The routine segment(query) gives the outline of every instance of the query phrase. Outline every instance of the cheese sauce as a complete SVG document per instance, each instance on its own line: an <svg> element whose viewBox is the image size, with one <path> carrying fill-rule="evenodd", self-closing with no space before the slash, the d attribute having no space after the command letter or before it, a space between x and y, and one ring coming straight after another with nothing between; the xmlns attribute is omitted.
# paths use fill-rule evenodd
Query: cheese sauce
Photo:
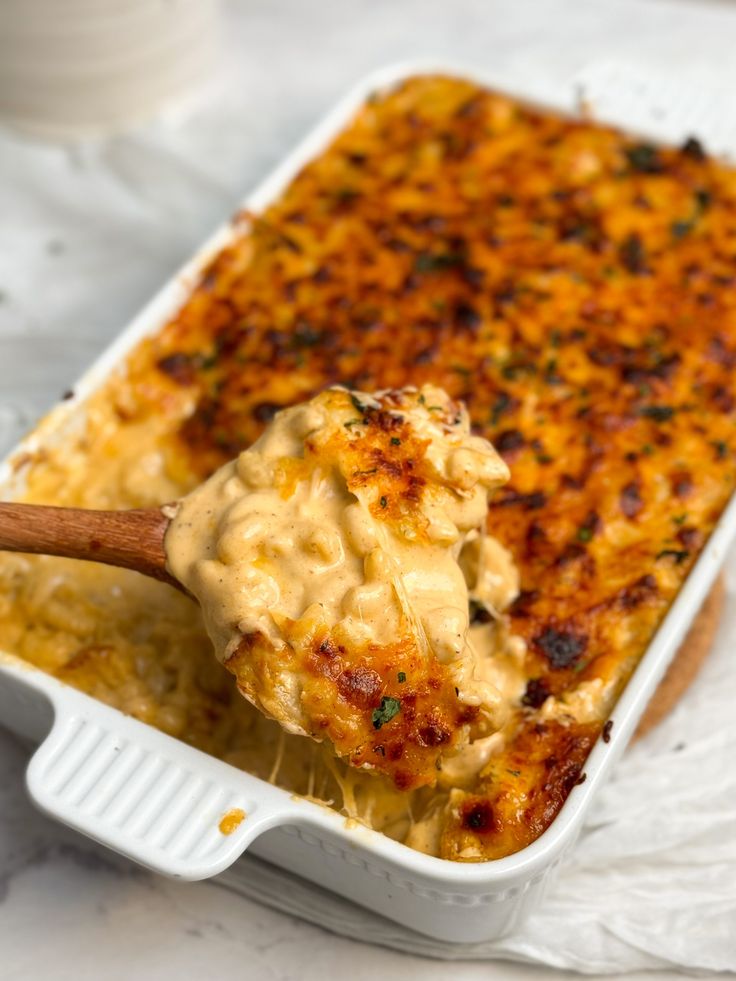
<svg viewBox="0 0 736 981"><path fill-rule="evenodd" d="M472 726L463 721L461 737L448 748L452 771L469 778L487 759L493 744L485 737L501 728L522 685L519 662L524 649L496 626L499 615L518 594L518 574L506 549L482 532L490 493L508 479L508 469L487 440L471 435L465 410L435 386L370 395L332 388L308 402L280 412L257 441L179 503L165 541L170 570L199 601L219 659L228 666L234 658L239 687L251 702L290 731L323 739L332 731L310 711L309 671L292 656L329 631L350 663L347 672L368 671L360 651L386 649L398 638L409 636L410 646L427 663L435 659L449 669L447 677L458 701L481 712ZM490 623L469 632L470 600L488 611ZM411 471L411 492L401 499L394 478L407 465ZM372 699L358 700L354 712L364 714L378 703L378 688ZM386 664L403 685L408 674L393 656ZM237 657L246 638L266 655ZM354 694L339 684L345 673L338 676L338 702ZM382 761L358 757L358 765L382 767ZM334 744L338 752L348 720L344 718ZM367 684L361 675L361 699Z"/></svg>

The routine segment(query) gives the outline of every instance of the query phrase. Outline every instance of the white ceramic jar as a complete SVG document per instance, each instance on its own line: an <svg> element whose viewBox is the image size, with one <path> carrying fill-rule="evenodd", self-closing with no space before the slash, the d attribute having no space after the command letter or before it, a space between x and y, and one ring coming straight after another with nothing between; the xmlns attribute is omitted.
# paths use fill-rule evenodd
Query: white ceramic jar
<svg viewBox="0 0 736 981"><path fill-rule="evenodd" d="M218 0L0 0L0 120L45 138L62 139L101 135L119 130L187 100L201 91L216 70L218 59Z"/></svg>

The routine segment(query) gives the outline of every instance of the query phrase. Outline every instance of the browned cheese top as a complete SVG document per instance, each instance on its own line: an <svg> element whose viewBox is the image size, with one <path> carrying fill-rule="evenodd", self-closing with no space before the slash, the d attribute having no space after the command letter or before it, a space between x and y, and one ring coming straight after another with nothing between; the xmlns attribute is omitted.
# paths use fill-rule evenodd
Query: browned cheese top
<svg viewBox="0 0 736 981"><path fill-rule="evenodd" d="M510 468L511 479L489 505L487 530L511 552L520 571L521 592L510 612L510 630L524 639L523 682L502 744L488 747L471 779L442 771L432 797L415 797L412 828L391 832L411 844L449 859L477 860L510 854L542 833L582 774L586 757L615 701L711 531L733 489L736 406L736 175L690 140L681 148L660 149L584 119L568 120L453 78L417 77L372 98L326 151L301 171L276 203L259 216L240 216L236 240L214 259L180 312L162 332L134 352L116 426L154 427L165 480L158 498L188 489L252 443L277 411L335 384L371 391L432 383L467 404L475 432L491 441ZM478 642L495 627L484 609L474 609ZM382 827L373 810L364 820Z"/></svg>

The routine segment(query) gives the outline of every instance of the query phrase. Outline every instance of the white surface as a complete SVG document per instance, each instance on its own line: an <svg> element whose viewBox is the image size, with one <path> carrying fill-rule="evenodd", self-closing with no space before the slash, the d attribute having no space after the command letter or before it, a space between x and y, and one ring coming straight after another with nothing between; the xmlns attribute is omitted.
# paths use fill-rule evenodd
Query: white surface
<svg viewBox="0 0 736 981"><path fill-rule="evenodd" d="M194 117L148 127L126 137L69 152L31 144L0 134L0 212L4 217L0 255L0 421L4 443L58 395L196 243L332 100L363 71L396 58L427 54L488 64L506 77L556 89L587 62L606 56L671 73L697 86L718 66L720 88L734 84L729 52L736 27L736 11L702 5L623 2L447 3L409 1L401 5L329 1L318 5L283 3L245 4L230 8L229 36L239 55L230 66L229 87ZM9 885L0 920L3 978L98 977L100 957L111 958L119 977L184 978L237 969L239 977L322 977L336 974L342 964L351 976L480 977L525 977L525 969L480 965L438 965L352 944L229 896L211 885L175 886L96 857L88 846L31 814L19 791L23 752L3 737L0 764L10 770L0 784L0 864ZM697 807L691 844L702 858L688 867L694 901L712 900L734 836L727 819L732 798L723 801L721 869L713 865L713 841L705 849L697 842ZM668 767L662 762L651 810L662 816L664 800L677 807L684 766L673 753ZM725 945L736 924L711 904L704 917L703 955L714 954L706 927L720 926ZM607 896L621 919L635 894L627 888L626 855L618 856L622 896ZM586 861L605 854L605 829L594 833ZM725 646L722 661L708 665L711 683L728 669ZM724 741L734 735L726 730L715 763L728 768ZM647 813L639 814L630 841L635 845ZM645 864L642 881L654 890L657 879ZM682 938L680 924L673 919L670 948ZM696 751L688 763L696 773L702 768ZM679 725L691 726L693 717L683 714ZM594 871L589 890L597 895Z"/></svg>

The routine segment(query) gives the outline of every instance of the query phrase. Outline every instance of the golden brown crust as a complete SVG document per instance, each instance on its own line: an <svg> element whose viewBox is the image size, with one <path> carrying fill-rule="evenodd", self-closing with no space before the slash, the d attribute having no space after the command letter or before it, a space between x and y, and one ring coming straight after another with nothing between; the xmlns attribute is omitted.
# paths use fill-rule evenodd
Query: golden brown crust
<svg viewBox="0 0 736 981"><path fill-rule="evenodd" d="M245 218L242 235L216 258L174 322L134 353L130 373L137 410L156 418L166 406L192 405L167 448L169 470L202 477L254 440L275 411L338 381L368 390L430 381L467 402L476 430L493 441L512 469L511 485L491 505L488 529L510 549L521 569L522 593L512 612L513 629L528 641L527 688L519 713L519 733L467 796L456 791L441 854L481 858L507 854L540 833L560 806L607 712L591 722L543 718L554 696L563 704L585 684L601 681L609 705L624 685L711 531L734 487L736 435L736 173L704 155L695 140L678 149L657 149L585 120L571 121L533 110L462 81L431 77L414 79L371 100L329 150L301 172L280 200L252 222ZM498 818L481 830L457 817L478 801L487 801ZM522 776L511 786L500 772L502 761L514 759ZM518 802L519 820L503 801Z"/></svg>
<svg viewBox="0 0 736 981"><path fill-rule="evenodd" d="M326 631L315 637L305 658L299 655L299 644L292 644L293 671L302 681L301 703L316 739L329 739L339 756L348 758L352 766L366 766L388 776L400 790L409 790L435 782L437 761L442 753L454 745L462 728L476 717L478 710L459 701L450 672L433 657L428 660L419 653L413 636L388 645L367 645L363 651L348 648L334 641ZM267 667L273 656L271 648L259 649L257 638L250 636L225 664L234 675L252 675L254 661Z"/></svg>
<svg viewBox="0 0 736 981"><path fill-rule="evenodd" d="M620 691L704 542L733 487L736 314L731 233L736 205L734 172L704 157L696 143L664 150L631 141L612 129L530 110L467 83L430 78L411 81L371 103L328 153L305 168L282 199L254 224L252 234L221 253L178 320L156 342L158 357L213 358L191 375L198 407L182 428L181 439L208 469L252 439L275 408L338 380L369 388L432 381L467 401L474 425L500 449L512 469L511 483L490 507L489 528L520 563L523 593L512 612L513 628L528 641L526 711L540 712L549 694L560 696L597 677ZM482 857L497 853L502 830L477 838ZM493 796L492 784L482 779L476 792ZM448 831L442 854L455 849ZM529 739L526 721L517 739ZM542 782L534 793L550 796Z"/></svg>
<svg viewBox="0 0 736 981"><path fill-rule="evenodd" d="M596 724L528 721L524 723L512 745L493 759L484 772L485 783L475 792L453 791L448 817L443 831L441 850L443 857L458 861L488 860L505 856L521 849L534 840L549 826L574 786L583 780L583 764L600 730Z"/></svg>

